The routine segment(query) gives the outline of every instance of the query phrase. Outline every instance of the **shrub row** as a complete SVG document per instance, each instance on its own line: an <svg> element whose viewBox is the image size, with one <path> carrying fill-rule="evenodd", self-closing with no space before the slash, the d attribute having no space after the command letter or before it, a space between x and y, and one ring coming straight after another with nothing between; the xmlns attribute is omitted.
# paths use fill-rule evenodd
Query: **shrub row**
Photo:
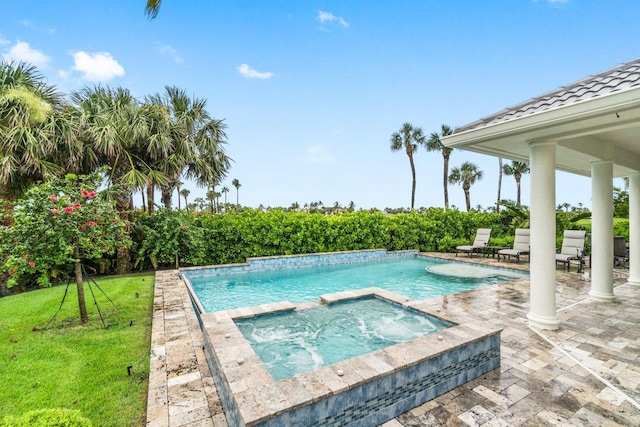
<svg viewBox="0 0 640 427"><path fill-rule="evenodd" d="M391 214L363 211L325 215L321 213L293 212L281 210L262 211L249 209L238 212L215 215L189 214L181 211L159 210L154 215L139 218L134 238L137 268L204 265L244 262L249 257L385 248L393 251L397 250L416 249L423 251L450 251L457 245L470 243L478 228L492 228L494 239L504 239L505 232L512 234L510 230L504 230L500 215L495 213L464 212L431 208L422 212Z"/></svg>

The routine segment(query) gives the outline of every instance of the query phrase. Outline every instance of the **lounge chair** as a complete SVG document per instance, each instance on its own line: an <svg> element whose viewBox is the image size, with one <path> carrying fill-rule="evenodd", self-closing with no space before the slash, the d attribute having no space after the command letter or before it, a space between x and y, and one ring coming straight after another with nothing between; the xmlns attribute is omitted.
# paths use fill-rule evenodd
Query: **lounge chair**
<svg viewBox="0 0 640 427"><path fill-rule="evenodd" d="M562 246L560 252L556 254L556 263L560 262L566 265L566 270L570 272L570 263L574 260L579 262L578 272L580 272L584 264L584 247L586 231L582 230L564 230Z"/></svg>
<svg viewBox="0 0 640 427"><path fill-rule="evenodd" d="M626 244L626 240L624 236L614 236L614 267L627 268L628 266L629 258L628 249Z"/></svg>
<svg viewBox="0 0 640 427"><path fill-rule="evenodd" d="M474 240L471 245L467 245L457 246L455 250L456 257L458 252L466 252L470 257L475 252L480 252L485 248L488 243L490 236L491 232L491 228L482 228L478 229Z"/></svg>
<svg viewBox="0 0 640 427"><path fill-rule="evenodd" d="M515 257L519 263L520 255L529 255L530 249L530 229L518 228L515 231L515 236L512 248L508 249L502 249L497 252L499 261L501 256L507 258Z"/></svg>

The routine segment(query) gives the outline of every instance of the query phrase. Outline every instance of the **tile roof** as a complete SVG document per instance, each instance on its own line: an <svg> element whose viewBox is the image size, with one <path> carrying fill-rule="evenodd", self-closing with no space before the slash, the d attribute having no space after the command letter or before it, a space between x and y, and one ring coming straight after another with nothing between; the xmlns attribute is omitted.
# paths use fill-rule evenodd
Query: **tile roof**
<svg viewBox="0 0 640 427"><path fill-rule="evenodd" d="M521 117L565 106L581 101L610 94L635 87L640 87L640 57L633 60L588 77L571 84L560 87L554 90L511 107L458 128L453 133L457 133L483 127L489 125L504 122Z"/></svg>

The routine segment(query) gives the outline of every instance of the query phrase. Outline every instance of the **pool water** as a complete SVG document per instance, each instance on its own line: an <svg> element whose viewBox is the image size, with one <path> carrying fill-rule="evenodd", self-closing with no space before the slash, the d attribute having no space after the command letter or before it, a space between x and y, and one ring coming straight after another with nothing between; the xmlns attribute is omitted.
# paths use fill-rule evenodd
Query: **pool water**
<svg viewBox="0 0 640 427"><path fill-rule="evenodd" d="M245 319L236 320L236 325L265 365L275 380L279 380L390 346L402 342L411 340L452 326L452 324L441 320L375 297L369 297L343 301L320 307L284 313L263 315Z"/></svg>
<svg viewBox="0 0 640 427"><path fill-rule="evenodd" d="M464 291L486 285L494 284L527 276L526 273L505 269L493 269L492 275L480 278L448 276L425 271L426 268L451 262L418 256L352 263L288 269L203 276L197 275L190 277L188 271L184 273L187 277L206 312L218 311L277 302L286 300L295 303L317 300L320 295L375 286L415 299L425 299Z"/></svg>

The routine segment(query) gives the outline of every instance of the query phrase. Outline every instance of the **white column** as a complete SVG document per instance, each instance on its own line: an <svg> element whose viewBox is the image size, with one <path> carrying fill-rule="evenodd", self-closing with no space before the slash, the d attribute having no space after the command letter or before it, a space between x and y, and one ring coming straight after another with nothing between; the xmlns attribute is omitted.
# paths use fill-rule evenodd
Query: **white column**
<svg viewBox="0 0 640 427"><path fill-rule="evenodd" d="M553 330L558 329L560 324L556 308L556 269L555 254L556 250L555 181L555 160L556 142L535 142L529 144L530 152L530 178L531 182L530 199L530 251L530 310L527 316L530 325L542 329Z"/></svg>
<svg viewBox="0 0 640 427"><path fill-rule="evenodd" d="M640 284L640 174L629 175L629 264L629 274L628 281L632 283Z"/></svg>
<svg viewBox="0 0 640 427"><path fill-rule="evenodd" d="M613 162L606 160L591 162L592 199L592 203L591 266L591 289L589 293L591 299L598 301L612 301L616 299L613 290Z"/></svg>

